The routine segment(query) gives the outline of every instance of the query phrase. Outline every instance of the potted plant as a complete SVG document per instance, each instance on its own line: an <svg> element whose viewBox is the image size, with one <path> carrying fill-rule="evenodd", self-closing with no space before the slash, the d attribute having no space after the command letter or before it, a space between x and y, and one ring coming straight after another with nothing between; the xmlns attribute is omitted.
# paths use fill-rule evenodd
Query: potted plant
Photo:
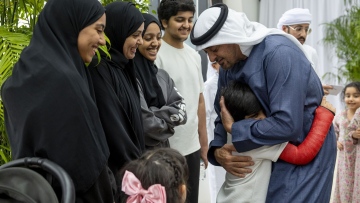
<svg viewBox="0 0 360 203"><path fill-rule="evenodd" d="M337 18L331 22L325 24L325 36L323 42L328 46L335 48L335 52L338 58L341 63L338 68L337 74L331 73L329 72L324 75L324 77L334 78L341 83L346 83L350 81L360 81L360 17L360 7L357 5L353 5L351 0L345 0L345 4L347 8L345 14Z"/></svg>

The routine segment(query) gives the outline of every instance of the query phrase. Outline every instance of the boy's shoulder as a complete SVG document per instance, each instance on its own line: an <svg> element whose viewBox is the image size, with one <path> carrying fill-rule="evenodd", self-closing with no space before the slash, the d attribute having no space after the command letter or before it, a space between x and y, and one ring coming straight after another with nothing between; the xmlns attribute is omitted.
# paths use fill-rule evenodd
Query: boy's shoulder
<svg viewBox="0 0 360 203"><path fill-rule="evenodd" d="M185 49L193 54L199 54L195 49L188 45L189 44L184 43L184 49Z"/></svg>

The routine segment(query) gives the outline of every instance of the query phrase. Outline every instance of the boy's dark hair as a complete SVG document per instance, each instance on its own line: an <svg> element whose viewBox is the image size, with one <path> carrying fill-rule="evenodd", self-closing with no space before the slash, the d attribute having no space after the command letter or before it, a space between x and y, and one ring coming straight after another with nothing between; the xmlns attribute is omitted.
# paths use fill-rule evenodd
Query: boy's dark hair
<svg viewBox="0 0 360 203"><path fill-rule="evenodd" d="M345 86L341 93L341 98L344 99L345 97L345 93L347 88L352 87L354 87L359 93L360 91L360 82L358 81L353 81L355 82L351 82Z"/></svg>
<svg viewBox="0 0 360 203"><path fill-rule="evenodd" d="M235 121L243 120L247 116L257 116L259 112L263 110L261 105L259 101L253 92L248 85L235 81L230 81L228 85L221 90L221 94L224 98L225 105L228 110Z"/></svg>
<svg viewBox="0 0 360 203"><path fill-rule="evenodd" d="M190 11L194 13L195 13L195 5L193 0L162 0L158 8L157 7L158 18L160 22L162 29L164 29L162 22L162 20L166 20L167 21L169 20L171 16L175 16L179 11Z"/></svg>
<svg viewBox="0 0 360 203"><path fill-rule="evenodd" d="M155 184L160 184L165 187L166 192L166 196L167 202L176 203L180 203L182 195L179 190L180 186L183 184L187 185L188 175L188 168L186 160L177 150L169 148L158 148L156 149L147 151L138 159L130 162L124 166L120 172L116 177L116 180L120 186L118 189L118 197L116 197L117 202L125 202L128 197L125 193L121 191L121 185L122 179L126 170L132 172L140 181L144 189L147 189L151 186Z"/></svg>

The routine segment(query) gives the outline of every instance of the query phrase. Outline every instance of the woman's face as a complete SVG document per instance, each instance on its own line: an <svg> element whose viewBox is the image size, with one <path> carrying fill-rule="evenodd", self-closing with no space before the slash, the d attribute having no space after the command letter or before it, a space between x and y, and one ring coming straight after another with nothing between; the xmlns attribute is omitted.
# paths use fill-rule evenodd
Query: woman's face
<svg viewBox="0 0 360 203"><path fill-rule="evenodd" d="M77 44L78 46L78 50L82 59L85 63L90 63L97 50L100 45L105 45L106 41L105 43L104 31L106 23L106 16L104 13L103 16L100 18L94 23L86 27L80 31Z"/></svg>
<svg viewBox="0 0 360 203"><path fill-rule="evenodd" d="M142 33L144 29L144 23L142 23L140 27L132 34L128 37L126 39L123 48L123 52L124 56L128 59L133 59L135 56L136 50L138 47L138 46L143 44Z"/></svg>
<svg viewBox="0 0 360 203"><path fill-rule="evenodd" d="M143 44L138 47L140 53L147 59L151 61L155 61L158 51L161 45L161 31L159 27L156 23L152 22L154 23L150 23L145 31L143 38Z"/></svg>

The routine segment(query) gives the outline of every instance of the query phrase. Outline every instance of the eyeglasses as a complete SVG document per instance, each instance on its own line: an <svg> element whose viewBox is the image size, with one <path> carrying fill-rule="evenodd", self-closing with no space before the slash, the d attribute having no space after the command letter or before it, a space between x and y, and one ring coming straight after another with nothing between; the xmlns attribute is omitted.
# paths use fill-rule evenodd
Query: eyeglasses
<svg viewBox="0 0 360 203"><path fill-rule="evenodd" d="M298 26L294 28L295 27L288 26L286 27L290 28L298 33L300 33L304 31L306 31L304 32L308 35L311 33L312 29L310 28L305 28L301 26Z"/></svg>

